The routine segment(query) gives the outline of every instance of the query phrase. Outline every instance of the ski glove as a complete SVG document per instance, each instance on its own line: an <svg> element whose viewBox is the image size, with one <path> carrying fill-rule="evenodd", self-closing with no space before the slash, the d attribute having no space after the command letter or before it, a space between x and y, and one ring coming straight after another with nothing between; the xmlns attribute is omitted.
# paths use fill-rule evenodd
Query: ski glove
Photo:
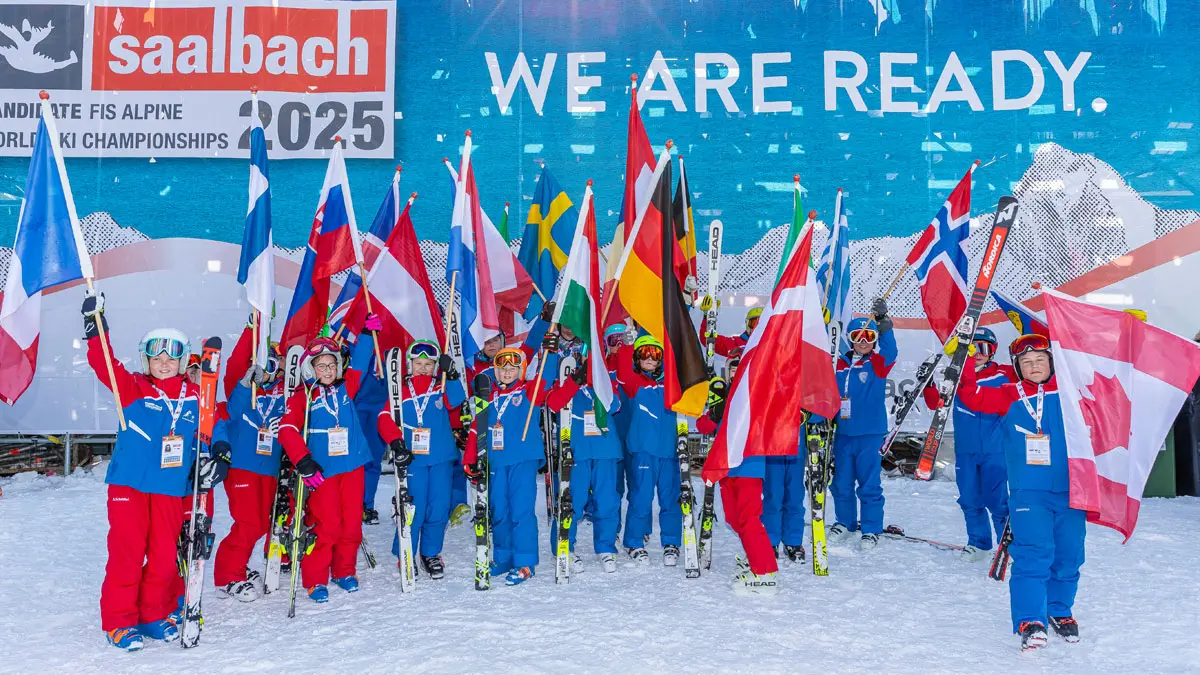
<svg viewBox="0 0 1200 675"><path fill-rule="evenodd" d="M878 319L888 314L888 309L886 301L883 298L879 297L872 300L871 313Z"/></svg>
<svg viewBox="0 0 1200 675"><path fill-rule="evenodd" d="M395 467L400 468L407 467L412 463L413 455L402 439L397 439L392 441L389 445L392 455Z"/></svg>
<svg viewBox="0 0 1200 675"><path fill-rule="evenodd" d="M548 301L543 304L540 314L541 320L548 322L552 320L555 310L557 304L553 301Z"/></svg>
<svg viewBox="0 0 1200 675"><path fill-rule="evenodd" d="M439 357L438 364L438 373L445 376L448 381L457 381L460 375L454 367L452 358L447 354L443 354Z"/></svg>
<svg viewBox="0 0 1200 675"><path fill-rule="evenodd" d="M710 295L703 295L699 302L698 309L701 311L706 313L715 308L719 309L721 304L719 299L715 299Z"/></svg>
<svg viewBox="0 0 1200 675"><path fill-rule="evenodd" d="M696 277L692 275L685 276L684 287L684 291L686 295L693 295L698 288L698 281Z"/></svg>
<svg viewBox="0 0 1200 675"><path fill-rule="evenodd" d="M728 384L723 378L713 376L709 382L709 404L713 405L718 401L724 401L728 393Z"/></svg>
<svg viewBox="0 0 1200 675"><path fill-rule="evenodd" d="M947 342L943 350L945 354L952 357L958 349L959 341L957 335L953 335ZM973 343L968 346L968 356L974 356L977 350Z"/></svg>
<svg viewBox="0 0 1200 675"><path fill-rule="evenodd" d="M94 337L98 337L101 331L108 332L108 326L104 314L104 295L89 292L85 297L81 309L84 319L85 340Z"/></svg>
<svg viewBox="0 0 1200 675"><path fill-rule="evenodd" d="M542 344L542 349L548 353L557 353L560 345L560 339L558 335L554 333L548 333L543 337Z"/></svg>
<svg viewBox="0 0 1200 675"><path fill-rule="evenodd" d="M223 482L227 475L229 467L231 448L228 442L218 441L212 447L213 457L201 457L199 461L199 483L201 491L210 491L217 485Z"/></svg>
<svg viewBox="0 0 1200 675"><path fill-rule="evenodd" d="M323 483L325 479L322 472L322 467L313 459L310 453L297 462L296 467L303 479L305 486L311 489L316 489Z"/></svg>
<svg viewBox="0 0 1200 675"><path fill-rule="evenodd" d="M262 366L255 365L248 370L239 383L242 387L250 388L251 384L256 384L262 386L265 379L265 373Z"/></svg>
<svg viewBox="0 0 1200 675"><path fill-rule="evenodd" d="M581 387L587 384L588 370L586 367L586 362L580 364L569 374L574 383Z"/></svg>
<svg viewBox="0 0 1200 675"><path fill-rule="evenodd" d="M383 326L381 318L376 314L372 313L367 315L364 325L365 329L372 332L378 332L382 330Z"/></svg>

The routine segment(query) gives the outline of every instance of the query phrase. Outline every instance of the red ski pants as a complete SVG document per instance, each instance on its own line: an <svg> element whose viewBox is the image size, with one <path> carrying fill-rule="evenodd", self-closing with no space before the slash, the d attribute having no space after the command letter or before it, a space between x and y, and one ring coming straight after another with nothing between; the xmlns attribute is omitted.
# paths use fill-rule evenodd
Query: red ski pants
<svg viewBox="0 0 1200 675"><path fill-rule="evenodd" d="M223 484L227 495L230 514L234 522L230 531L217 548L214 565L214 583L218 587L246 579L246 568L257 542L268 533L270 525L270 513L276 497L277 479L273 477L231 467Z"/></svg>
<svg viewBox="0 0 1200 675"><path fill-rule="evenodd" d="M726 477L720 481L722 505L726 521L738 535L745 551L752 572L758 575L777 572L778 566L770 540L761 520L762 510L762 479L747 477Z"/></svg>
<svg viewBox="0 0 1200 675"><path fill-rule="evenodd" d="M316 539L313 549L301 562L302 581L305 588L310 589L316 585L327 584L331 575L338 578L356 574L357 553L363 537L362 524L364 485L364 469L360 467L353 471L329 477L318 489L306 492L307 522L313 526Z"/></svg>
<svg viewBox="0 0 1200 675"><path fill-rule="evenodd" d="M100 599L102 629L107 631L163 619L176 608L178 591L177 542L184 519L183 501L179 497L145 493L126 486L109 485L107 510L110 528L107 539L108 558Z"/></svg>

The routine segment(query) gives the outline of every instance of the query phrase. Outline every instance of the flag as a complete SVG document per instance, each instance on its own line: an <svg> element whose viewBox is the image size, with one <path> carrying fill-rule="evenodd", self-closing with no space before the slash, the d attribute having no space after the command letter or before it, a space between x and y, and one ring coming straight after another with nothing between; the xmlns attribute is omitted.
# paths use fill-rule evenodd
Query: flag
<svg viewBox="0 0 1200 675"><path fill-rule="evenodd" d="M970 214L971 180L977 162L960 181L916 243L906 259L907 264L915 268L920 288L922 303L932 329L943 344L947 341L967 307L967 262L966 245L970 232Z"/></svg>
<svg viewBox="0 0 1200 675"><path fill-rule="evenodd" d="M318 205L280 341L281 348L285 353L287 348L296 345L306 346L325 326L329 308L330 290L330 278L362 260L344 160L340 146L335 144L328 164Z"/></svg>
<svg viewBox="0 0 1200 675"><path fill-rule="evenodd" d="M400 172L396 171L371 225L370 229L362 242L363 262L369 276L379 255L400 220L401 214L399 187ZM366 316L366 304L354 302L361 296L362 279L358 270L352 268L333 305L328 322L332 331L339 333L349 342L355 342ZM353 304L356 310L353 314L348 313ZM405 207L411 204L411 198Z"/></svg>
<svg viewBox="0 0 1200 675"><path fill-rule="evenodd" d="M80 227L58 141L58 135L47 97L43 99L25 186L25 194L18 217L16 238L8 269L4 296L0 303L0 399L12 406L31 384L36 370L40 324L41 295L44 289L82 278L93 278L94 274Z"/></svg>
<svg viewBox="0 0 1200 675"><path fill-rule="evenodd" d="M544 164L537 182L532 204L529 210L518 257L520 263L529 273L534 284L544 293L555 293L560 270L567 262L567 251L572 244L573 229L579 219L578 212L567 194ZM540 297L533 297L523 316L531 321L540 312L543 302Z"/></svg>
<svg viewBox="0 0 1200 675"><path fill-rule="evenodd" d="M676 272L682 284L686 283L687 276L697 278L696 260L697 256L697 246L691 199L682 155L679 160L680 175L672 207L672 215L677 243L680 248L681 254L677 262Z"/></svg>
<svg viewBox="0 0 1200 675"><path fill-rule="evenodd" d="M1065 431L1070 481L1070 506L1087 512L1088 521L1109 527L1123 533L1127 542L1135 528L1145 482L1181 406L1200 375L1200 346L1124 312L1095 306L1052 290L1043 292Z"/></svg>
<svg viewBox="0 0 1200 675"><path fill-rule="evenodd" d="M793 217L785 241L777 273L777 282L781 278L789 260L792 252L798 242L799 234L807 223L802 208L802 196L799 175L795 174L793 178Z"/></svg>
<svg viewBox="0 0 1200 675"><path fill-rule="evenodd" d="M274 310L275 296L274 253L271 225L270 189L266 143L265 136L258 110L258 99L256 94L252 96L250 142L250 163L248 187L248 208L245 222L237 280L245 287L248 302L259 314L259 341L255 348L255 363L266 364L270 341L270 322Z"/></svg>
<svg viewBox="0 0 1200 675"><path fill-rule="evenodd" d="M607 259L603 295L606 308L602 323L606 326L621 322L628 316L618 295L616 279L620 262L624 255L626 230L630 229L642 206L649 197L651 176L655 167L655 156L641 119L639 110L635 76L634 83L631 87L631 101L628 126L624 192L618 221Z"/></svg>
<svg viewBox="0 0 1200 675"><path fill-rule="evenodd" d="M836 197L833 221L828 239L822 252L816 271L817 286L820 290L823 307L830 317L830 328L837 327L839 335L852 318L850 297L851 279L848 219L845 214L842 189L839 189Z"/></svg>
<svg viewBox="0 0 1200 675"><path fill-rule="evenodd" d="M810 225L801 234L796 252L792 255L745 349L732 386L723 419L701 473L706 482L717 482L742 463L744 457L795 455L801 434L802 409L832 419L839 411L840 399L821 311L820 294L811 261L812 229Z"/></svg>
<svg viewBox="0 0 1200 675"><path fill-rule="evenodd" d="M599 260L593 197L590 180L583 199L583 208L578 221L566 266L562 271L562 282L555 297L556 306L553 322L570 329L586 347L589 368L587 381L594 394L593 400L596 423L600 428L607 428L607 418L613 402L613 388L604 358L603 331L601 320Z"/></svg>
<svg viewBox="0 0 1200 675"><path fill-rule="evenodd" d="M500 328L498 312L488 257L491 249L486 244L482 211L473 170L470 163L471 137L469 131L465 139L460 168L456 173L456 194L454 199L446 270L447 280L458 299L458 321L461 358L468 364L481 349L484 342L498 333ZM454 303L450 302L447 311L453 311Z"/></svg>
<svg viewBox="0 0 1200 675"><path fill-rule="evenodd" d="M415 340L422 339L444 344L444 329L410 214L412 201L411 197L370 269L367 279L373 309L383 323L383 329L379 334L379 345L381 352L395 347L406 349ZM359 326L366 315L365 296L361 292L351 305L350 316L361 316Z"/></svg>
<svg viewBox="0 0 1200 675"><path fill-rule="evenodd" d="M991 293L1000 309L1008 318L1020 334L1038 334L1049 337L1049 331L1045 319L1019 302L992 288Z"/></svg>
<svg viewBox="0 0 1200 675"><path fill-rule="evenodd" d="M510 242L510 236L508 226L509 211L510 203L506 202L502 214L501 221L497 227L498 230L506 242Z"/></svg>
<svg viewBox="0 0 1200 675"><path fill-rule="evenodd" d="M669 146L661 155L652 176L650 198L634 223L622 261L617 270L618 292L630 317L664 345L663 378L666 406L678 413L698 418L707 400L707 373L704 355L676 274L671 272L676 268L679 250L671 216L672 204Z"/></svg>

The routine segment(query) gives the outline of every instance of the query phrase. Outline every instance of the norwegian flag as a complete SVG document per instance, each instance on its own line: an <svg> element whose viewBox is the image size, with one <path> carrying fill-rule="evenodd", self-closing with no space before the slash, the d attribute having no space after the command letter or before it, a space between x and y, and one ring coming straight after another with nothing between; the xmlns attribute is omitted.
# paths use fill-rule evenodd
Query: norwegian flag
<svg viewBox="0 0 1200 675"><path fill-rule="evenodd" d="M920 287L922 303L932 329L943 344L949 338L967 307L967 262L966 245L970 232L971 177L978 163L976 162L955 188L916 243L906 259L907 264L915 269Z"/></svg>
<svg viewBox="0 0 1200 675"><path fill-rule="evenodd" d="M1066 436L1071 507L1086 511L1088 521L1118 530L1127 542L1135 527L1145 482L1179 410L1200 374L1200 346L1124 312L1095 306L1049 289L1043 292Z"/></svg>
<svg viewBox="0 0 1200 675"><path fill-rule="evenodd" d="M746 348L735 378L725 414L703 469L702 476L706 482L716 482L723 478L747 456L781 456L797 454L803 409L830 419L839 412L840 398L829 353L828 338L822 315L821 293L811 261L812 224L801 233L800 242L778 283Z"/></svg>

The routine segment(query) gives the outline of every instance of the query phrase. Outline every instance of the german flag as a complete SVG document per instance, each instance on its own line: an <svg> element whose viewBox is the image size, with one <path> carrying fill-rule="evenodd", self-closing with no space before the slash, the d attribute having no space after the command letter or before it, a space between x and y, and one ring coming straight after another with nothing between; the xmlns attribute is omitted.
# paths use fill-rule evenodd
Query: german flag
<svg viewBox="0 0 1200 675"><path fill-rule="evenodd" d="M708 394L705 360L697 333L690 318L679 278L671 272L684 263L675 229L671 189L670 144L660 156L650 184L651 196L644 212L636 223L628 241L627 258L618 278L618 294L629 315L645 330L664 345L664 382L666 406L675 412L695 417L702 413Z"/></svg>

